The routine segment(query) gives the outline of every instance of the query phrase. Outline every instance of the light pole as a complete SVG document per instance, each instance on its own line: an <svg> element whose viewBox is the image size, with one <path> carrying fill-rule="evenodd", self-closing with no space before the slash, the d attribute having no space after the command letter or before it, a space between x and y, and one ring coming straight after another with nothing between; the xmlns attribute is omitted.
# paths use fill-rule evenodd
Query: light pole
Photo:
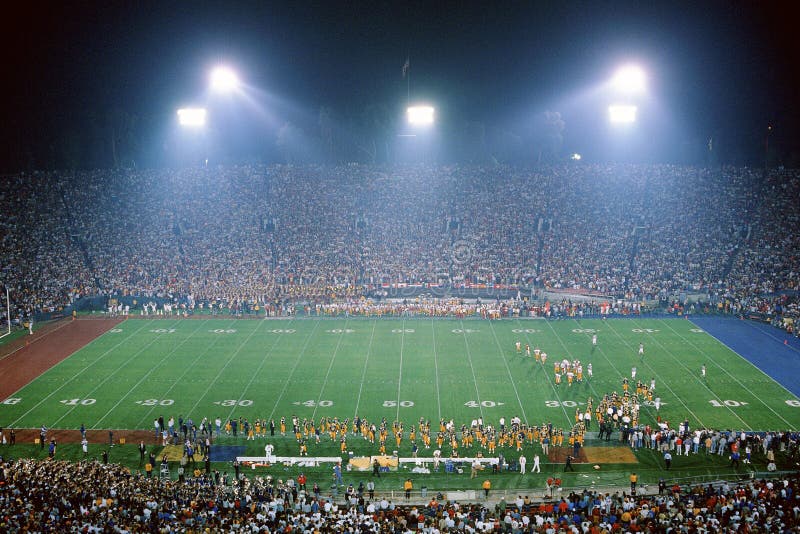
<svg viewBox="0 0 800 534"><path fill-rule="evenodd" d="M765 149L764 164L765 172L768 168L768 164L769 140L772 129L772 125L768 125L765 138Z"/></svg>

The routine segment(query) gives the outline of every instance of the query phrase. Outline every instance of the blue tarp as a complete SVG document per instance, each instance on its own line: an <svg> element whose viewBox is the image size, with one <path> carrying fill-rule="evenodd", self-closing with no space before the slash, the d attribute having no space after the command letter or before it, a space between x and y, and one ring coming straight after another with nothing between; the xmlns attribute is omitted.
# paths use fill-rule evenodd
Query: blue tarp
<svg viewBox="0 0 800 534"><path fill-rule="evenodd" d="M210 460L213 462L231 462L235 460L237 456L245 456L246 446L212 445L211 449Z"/></svg>
<svg viewBox="0 0 800 534"><path fill-rule="evenodd" d="M764 372L796 396L800 397L800 340L769 324L729 317L715 317L693 316L692 322Z"/></svg>

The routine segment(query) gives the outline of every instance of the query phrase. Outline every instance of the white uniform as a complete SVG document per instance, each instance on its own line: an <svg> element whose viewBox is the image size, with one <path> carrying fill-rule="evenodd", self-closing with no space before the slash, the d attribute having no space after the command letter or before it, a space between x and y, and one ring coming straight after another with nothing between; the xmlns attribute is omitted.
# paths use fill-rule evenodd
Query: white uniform
<svg viewBox="0 0 800 534"><path fill-rule="evenodd" d="M538 454L537 453L534 457L534 462L533 466L531 470L532 474L534 472L540 473L541 472L540 467L540 458Z"/></svg>
<svg viewBox="0 0 800 534"><path fill-rule="evenodd" d="M520 472L523 476L526 472L526 463L527 461L525 456L521 455L519 459L520 468Z"/></svg>

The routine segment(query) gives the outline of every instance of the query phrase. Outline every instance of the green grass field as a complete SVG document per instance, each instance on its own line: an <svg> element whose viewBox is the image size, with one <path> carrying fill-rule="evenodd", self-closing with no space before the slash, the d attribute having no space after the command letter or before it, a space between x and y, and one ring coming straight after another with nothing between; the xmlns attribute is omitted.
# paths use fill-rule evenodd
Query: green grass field
<svg viewBox="0 0 800 534"><path fill-rule="evenodd" d="M753 430L787 429L797 424L796 409L785 403L793 395L688 321L670 320L505 321L493 322L437 320L312 320L274 321L169 319L153 321L131 319L98 339L15 394L16 404L3 404L3 418L7 426L26 427L78 428L84 422L88 428L149 429L157 415L190 415L197 421L204 416L262 418L339 416L414 422L422 416L436 422L442 417L460 423L481 416L488 422L517 415L532 425L547 422L566 427L572 423L576 404L621 389L621 381L635 365L642 380L656 379L656 393L662 400L660 416L675 423L687 417L693 426ZM555 387L551 361L564 358L593 363L594 377L581 385ZM548 352L548 365L544 367L516 353L514 345L517 340ZM591 354L591 332L598 332L598 348ZM636 355L640 340L646 347L643 361ZM699 378L702 364L708 366L707 380Z"/></svg>
<svg viewBox="0 0 800 534"><path fill-rule="evenodd" d="M556 427L571 428L576 407L613 391L621 391L621 381L636 365L639 377L648 382L655 376L661 417L674 425L687 418L693 427L744 430L795 429L798 419L795 396L687 320L617 320L549 321L539 320L468 321L417 319L229 320L217 318L186 320L165 318L158 320L128 320L91 343L0 404L2 426L66 428L123 429L152 430L154 418L184 415L198 422L204 417L263 419L332 417L401 420L409 426L423 417L432 421L435 430L439 419L453 419L458 426L480 416L489 424L517 415L535 426L551 421ZM593 364L593 379L571 386L554 384L553 360L565 358ZM516 352L516 340L548 352L548 363L544 367ZM377 446L353 438L357 454L377 454ZM293 438L277 442L279 454L297 454ZM331 454L337 444L309 445L310 454ZM654 424L657 416L654 406L643 407L642 424ZM251 455L263 454L263 442L240 441ZM659 470L658 458L643 456L644 469ZM411 442L404 440L399 455L410 455ZM640 341L646 346L643 360L636 354ZM596 332L600 343L592 352L591 337ZM699 376L702 364L708 368L706 381Z"/></svg>

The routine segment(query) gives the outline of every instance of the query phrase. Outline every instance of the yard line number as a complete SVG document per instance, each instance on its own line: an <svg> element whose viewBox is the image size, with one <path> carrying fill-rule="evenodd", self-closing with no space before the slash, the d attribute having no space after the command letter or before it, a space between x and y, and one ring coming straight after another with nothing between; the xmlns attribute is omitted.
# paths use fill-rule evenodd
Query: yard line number
<svg viewBox="0 0 800 534"><path fill-rule="evenodd" d="M570 408L585 404L586 403L567 400L564 401L552 400L545 401L545 406L553 408L564 407L568 407Z"/></svg>
<svg viewBox="0 0 800 534"><path fill-rule="evenodd" d="M708 402L714 407L737 407L749 404L745 401L729 400L725 400L721 401L715 400L709 400Z"/></svg>
<svg viewBox="0 0 800 534"><path fill-rule="evenodd" d="M489 408L498 406L502 406L506 403L496 401L488 400L484 400L479 402L474 400L471 400L464 403L465 406L473 408L484 407Z"/></svg>
<svg viewBox="0 0 800 534"><path fill-rule="evenodd" d="M96 399L92 398L87 398L83 399L77 398L72 399L67 399L59 401L66 406L87 406L92 405L96 403Z"/></svg>
<svg viewBox="0 0 800 534"><path fill-rule="evenodd" d="M296 401L292 403L295 405L302 405L308 407L330 407L334 405L333 401L329 400L321 400L317 401L312 399L313 400L300 401Z"/></svg>
<svg viewBox="0 0 800 534"><path fill-rule="evenodd" d="M398 406L406 408L413 407L414 405L414 401L406 400L399 401L393 400L384 400L382 406L385 407L396 407Z"/></svg>
<svg viewBox="0 0 800 534"><path fill-rule="evenodd" d="M248 407L253 405L253 401L248 399L239 400L233 399L229 399L221 401L216 401L212 404L228 407L238 406L243 407Z"/></svg>
<svg viewBox="0 0 800 534"><path fill-rule="evenodd" d="M174 404L174 399L144 399L146 400L135 401L135 403L144 406L170 406Z"/></svg>

